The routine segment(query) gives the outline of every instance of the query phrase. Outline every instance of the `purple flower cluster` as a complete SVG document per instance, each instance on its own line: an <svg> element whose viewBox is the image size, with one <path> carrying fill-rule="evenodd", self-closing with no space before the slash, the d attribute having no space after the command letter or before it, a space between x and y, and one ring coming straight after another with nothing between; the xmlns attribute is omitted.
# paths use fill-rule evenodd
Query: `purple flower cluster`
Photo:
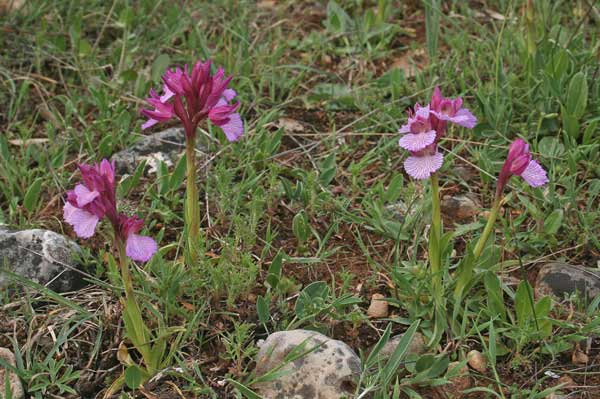
<svg viewBox="0 0 600 399"><path fill-rule="evenodd" d="M430 103L424 107L419 104L415 104L414 111L409 111L408 122L399 129L399 133L403 134L399 141L399 145L410 152L410 156L406 159L404 166L407 173L412 177L418 179L425 179L441 168L443 161L443 156L438 149L438 143L445 133L447 128L447 122L451 122L467 128L473 128L477 122L475 116L467 109L462 107L462 98L451 99L442 97L439 87L435 87Z"/></svg>
<svg viewBox="0 0 600 399"><path fill-rule="evenodd" d="M116 196L116 185L114 164L104 159L101 163L94 165L79 164L79 168L82 176L83 183L77 184L74 189L67 192L67 200L63 209L63 216L66 222L72 226L77 236L86 239L94 235L98 222L105 217L109 220L115 232L115 237L126 244L126 253L131 259L144 262L150 259L157 250L157 244L152 238L138 235L143 226L143 221L135 216L129 217L117 211Z"/></svg>
<svg viewBox="0 0 600 399"><path fill-rule="evenodd" d="M211 60L205 62L197 61L190 74L187 66L183 69L167 70L163 76L163 94L159 95L153 88L150 92L150 97L146 100L154 109L142 109L142 114L149 118L142 126L142 129L146 129L160 122L164 122L175 116L181 121L188 137L192 137L201 121L208 119L215 125L221 128L230 142L238 140L244 134L244 127L240 114L236 112L239 107L240 103L230 104L237 94L233 89L226 88L233 77L225 77L224 69L220 68L211 76Z"/></svg>
<svg viewBox="0 0 600 399"><path fill-rule="evenodd" d="M545 171L537 161L533 160L529 149L529 145L523 140L519 138L514 141L511 145L506 159L500 173L497 185L497 198L503 192L504 188L511 176L515 175L520 176L532 187L539 187L545 185L548 181L547 175Z"/></svg>

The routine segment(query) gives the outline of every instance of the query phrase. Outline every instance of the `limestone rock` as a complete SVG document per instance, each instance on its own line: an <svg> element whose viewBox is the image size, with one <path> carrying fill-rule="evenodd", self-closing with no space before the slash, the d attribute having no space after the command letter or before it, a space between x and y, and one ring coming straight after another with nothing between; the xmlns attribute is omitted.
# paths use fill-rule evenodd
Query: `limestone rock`
<svg viewBox="0 0 600 399"><path fill-rule="evenodd" d="M596 269L572 265L560 262L553 262L543 265L540 269L535 284L535 294L537 298L547 295L551 295L560 300L566 295L570 295L578 291L581 297L586 296L591 299L600 294L600 271Z"/></svg>
<svg viewBox="0 0 600 399"><path fill-rule="evenodd" d="M441 210L444 216L454 222L459 222L477 215L481 210L481 206L477 200L467 195L459 195L457 196L445 196L442 201L441 206Z"/></svg>
<svg viewBox="0 0 600 399"><path fill-rule="evenodd" d="M383 318L388 316L388 303L385 299L385 296L381 294L373 294L370 305L367 311L368 317L373 318Z"/></svg>
<svg viewBox="0 0 600 399"><path fill-rule="evenodd" d="M156 172L160 160L170 167L176 164L185 151L185 134L183 128L171 128L160 132L146 136L142 138L130 147L114 154L111 159L115 161L116 167L116 173L120 175L127 174L132 174L140 163L145 160L146 162L146 173L151 174ZM198 150L203 147L197 145Z"/></svg>
<svg viewBox="0 0 600 399"><path fill-rule="evenodd" d="M425 353L427 349L426 339L420 332L416 332L413 337L407 349L406 355L417 354L417 355ZM400 334L391 338L383 347L379 353L379 356L386 358L390 357L396 349L400 341L404 334Z"/></svg>
<svg viewBox="0 0 600 399"><path fill-rule="evenodd" d="M482 353L476 350L471 350L467 355L468 365L476 371L482 374L486 374L487 364L486 359Z"/></svg>
<svg viewBox="0 0 600 399"><path fill-rule="evenodd" d="M0 261L5 262L9 269L15 273L47 287L57 292L72 291L84 285L84 281L76 270L77 266L73 260L76 253L80 251L78 245L59 234L48 230L35 229L14 231L0 227ZM9 280L7 276L0 273L0 287L5 286Z"/></svg>
<svg viewBox="0 0 600 399"><path fill-rule="evenodd" d="M0 397L3 397L6 390L6 374L8 371L8 378L10 385L10 391L13 399L20 399L24 398L24 390L21 382L19 378L15 373L4 368L0 364ZM14 354L9 350L5 348L0 348L0 358L7 363L16 368L16 362Z"/></svg>
<svg viewBox="0 0 600 399"><path fill-rule="evenodd" d="M336 399L353 396L357 378L361 372L361 364L360 359L350 347L343 342L331 339L324 335L317 332L305 330L292 330L273 333L261 344L256 360L256 375L261 376L278 367L285 364L282 368L278 369L283 374L274 380L257 384L252 387L265 399ZM284 359L291 354L306 354L286 364ZM317 348L307 354L306 352L313 348Z"/></svg>

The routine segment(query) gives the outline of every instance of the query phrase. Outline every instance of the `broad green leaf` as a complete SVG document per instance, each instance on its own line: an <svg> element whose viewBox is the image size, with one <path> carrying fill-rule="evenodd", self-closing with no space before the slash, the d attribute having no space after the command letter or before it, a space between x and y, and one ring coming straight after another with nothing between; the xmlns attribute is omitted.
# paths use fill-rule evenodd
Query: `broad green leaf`
<svg viewBox="0 0 600 399"><path fill-rule="evenodd" d="M159 81L162 75L166 70L171 63L170 55L166 54L160 54L154 61L152 65L151 72L151 77L154 82Z"/></svg>
<svg viewBox="0 0 600 399"><path fill-rule="evenodd" d="M131 389L137 389L141 384L143 376L140 368L136 365L131 365L126 368L124 374L125 382L127 386Z"/></svg>
<svg viewBox="0 0 600 399"><path fill-rule="evenodd" d="M27 191L24 198L23 203L24 208L30 213L34 211L37 206L39 199L40 189L41 191L42 178L37 178L32 184Z"/></svg>
<svg viewBox="0 0 600 399"><path fill-rule="evenodd" d="M563 220L563 209L556 209L544 220L544 229L545 233L549 235L553 235L557 233L562 224Z"/></svg>
<svg viewBox="0 0 600 399"><path fill-rule="evenodd" d="M281 277L282 266L284 253L279 251L275 256L269 268L266 280L266 282L270 288L275 289L277 286Z"/></svg>
<svg viewBox="0 0 600 399"><path fill-rule="evenodd" d="M518 323L521 328L524 328L529 320L532 320L533 316L533 310L530 302L530 284L526 281L521 281L516 291L514 300L515 304L515 309Z"/></svg>
<svg viewBox="0 0 600 399"><path fill-rule="evenodd" d="M257 308L257 312L259 320L262 324L266 324L269 321L270 317L269 305L267 301L264 297L259 295L257 298L257 302L256 304Z"/></svg>
<svg viewBox="0 0 600 399"><path fill-rule="evenodd" d="M588 89L585 72L580 71L573 76L570 81L567 93L566 109L568 113L577 119L583 115L586 109L588 97Z"/></svg>

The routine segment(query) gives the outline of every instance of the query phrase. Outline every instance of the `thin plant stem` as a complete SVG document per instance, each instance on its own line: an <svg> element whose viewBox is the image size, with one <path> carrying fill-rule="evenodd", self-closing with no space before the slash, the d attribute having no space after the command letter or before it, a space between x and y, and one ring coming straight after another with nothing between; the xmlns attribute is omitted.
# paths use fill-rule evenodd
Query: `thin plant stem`
<svg viewBox="0 0 600 399"><path fill-rule="evenodd" d="M198 191L196 183L195 148L195 134L187 137L186 146L186 166L187 170L186 193L186 198L184 214L185 218L186 242L186 252L189 263L193 265L197 262L198 256L198 249L200 233L200 211L198 195Z"/></svg>
<svg viewBox="0 0 600 399"><path fill-rule="evenodd" d="M490 236L495 224L502 201L501 202L501 197L497 195L492 206L486 225L483 232L478 241L473 252L475 259L479 258Z"/></svg>

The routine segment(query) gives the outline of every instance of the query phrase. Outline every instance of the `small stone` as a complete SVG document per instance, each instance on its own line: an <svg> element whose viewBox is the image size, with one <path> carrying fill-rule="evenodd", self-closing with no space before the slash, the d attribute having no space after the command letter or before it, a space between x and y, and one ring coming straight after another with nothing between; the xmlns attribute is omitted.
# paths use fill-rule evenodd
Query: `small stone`
<svg viewBox="0 0 600 399"><path fill-rule="evenodd" d="M447 196L443 198L441 205L441 209L444 216L455 222L471 218L480 212L481 205L474 199L466 195L460 195L456 196Z"/></svg>
<svg viewBox="0 0 600 399"><path fill-rule="evenodd" d="M4 368L0 364L0 398L2 398L6 391L6 374L8 371L8 379L10 386L10 391L13 399L20 399L24 398L24 390L21 382L19 378L15 373ZM14 367L16 367L16 360L14 355L9 349L0 347L0 359Z"/></svg>
<svg viewBox="0 0 600 399"><path fill-rule="evenodd" d="M572 355L572 363L576 365L586 365L589 363L589 359L588 355L584 353L581 349L577 348L576 348Z"/></svg>
<svg viewBox="0 0 600 399"><path fill-rule="evenodd" d="M80 250L79 246L65 237L49 230L36 229L15 231L0 227L0 262L6 262L8 269L17 274L47 287L56 292L63 292L72 291L81 287L85 284L81 274L77 272L78 268L74 261L75 256ZM0 272L0 288L5 286L10 282L10 278Z"/></svg>
<svg viewBox="0 0 600 399"><path fill-rule="evenodd" d="M557 262L544 264L540 269L535 284L535 296L538 298L548 295L552 296L559 300L563 300L565 295L569 296L577 292L582 296L591 299L600 294L600 270L589 268L582 266L571 265L567 263Z"/></svg>
<svg viewBox="0 0 600 399"><path fill-rule="evenodd" d="M425 353L427 349L426 340L424 336L420 333L416 332L413 337L407 349L406 356L413 354L419 355ZM397 347L404 334L400 334L391 338L383 347L378 355L384 358L389 358L393 354Z"/></svg>
<svg viewBox="0 0 600 399"><path fill-rule="evenodd" d="M303 125L298 121L294 119L288 118L280 118L278 121L278 126L283 129L285 133L290 134L296 133L300 133L304 132L305 129Z"/></svg>
<svg viewBox="0 0 600 399"><path fill-rule="evenodd" d="M476 371L482 374L486 374L487 364L486 359L482 353L477 350L471 350L467 355L468 365Z"/></svg>
<svg viewBox="0 0 600 399"><path fill-rule="evenodd" d="M338 399L344 397L352 397L359 376L362 370L360 359L352 349L342 341L334 340L318 332L306 330L291 330L271 334L265 341L260 343L260 348L256 358L256 376L259 377L276 368L280 374L275 379L252 385L262 398L267 399L285 398L294 399L314 398L325 399ZM285 365L285 360L292 352L294 360ZM306 354L298 357L294 354Z"/></svg>
<svg viewBox="0 0 600 399"><path fill-rule="evenodd" d="M452 169L452 173L463 181L467 183L472 181L476 177L480 174L474 169L470 167L464 166L460 166L460 165L453 168Z"/></svg>
<svg viewBox="0 0 600 399"><path fill-rule="evenodd" d="M372 296L370 305L367 311L368 318L383 318L388 316L388 303L389 302L385 301L385 296L381 294L373 294Z"/></svg>
<svg viewBox="0 0 600 399"><path fill-rule="evenodd" d="M160 162L164 162L169 167L177 164L177 163L185 151L185 134L183 128L172 128L143 137L130 147L114 154L111 159L115 161L116 173L120 175L127 174L133 174L138 166L142 161L146 161L146 174L152 174L157 172ZM195 148L201 150L204 148L198 143Z"/></svg>
<svg viewBox="0 0 600 399"><path fill-rule="evenodd" d="M458 374L450 378L451 383L444 386L446 394L451 398L457 399L463 397L463 391L471 388L472 384L470 376L469 369L467 365L461 367L459 362L452 362L448 365L448 369L447 373L452 373L456 372L455 368L462 367L458 370Z"/></svg>
<svg viewBox="0 0 600 399"><path fill-rule="evenodd" d="M557 384L563 384L562 388L564 388L566 389L574 387L576 385L573 379L568 375L564 375L558 379Z"/></svg>

